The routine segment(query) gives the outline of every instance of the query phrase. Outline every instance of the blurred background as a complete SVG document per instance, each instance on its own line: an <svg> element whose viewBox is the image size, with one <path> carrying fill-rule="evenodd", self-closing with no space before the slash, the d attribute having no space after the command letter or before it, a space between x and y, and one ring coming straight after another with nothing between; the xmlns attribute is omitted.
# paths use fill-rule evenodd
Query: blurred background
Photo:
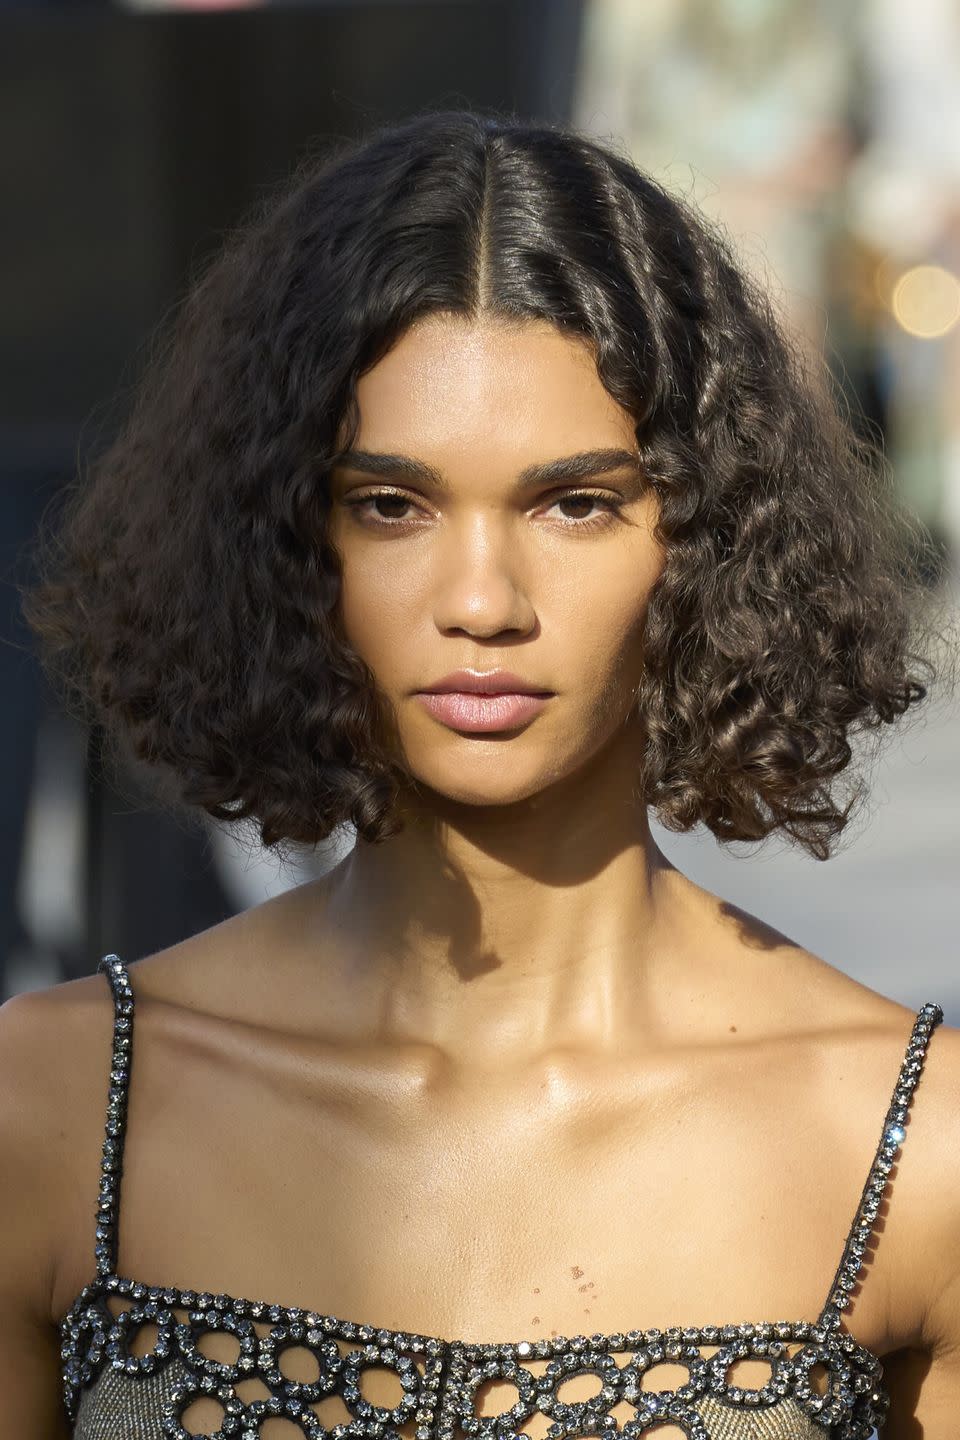
<svg viewBox="0 0 960 1440"><path fill-rule="evenodd" d="M142 343L180 296L191 265L203 259L262 188L286 176L309 142L360 132L424 107L500 106L626 142L636 161L723 223L743 258L776 295L805 344L824 354L850 398L856 424L883 441L900 491L945 556L953 601L960 586L960 11L954 0L862 0L855 6L785 0L442 0L277 4L0 0L0 74L5 114L0 136L7 221L0 231L0 613L3 765L0 771L0 997L90 972L107 950L134 961L335 864L353 842L345 833L310 860L287 866L198 819L194 826L159 813L131 775L120 794L102 780L100 739L66 716L41 675L20 611L17 583L30 580L29 544L45 506L119 425L135 381ZM830 863L818 863L778 842L722 849L707 831L678 837L653 826L660 846L680 868L872 987L913 1007L934 999L960 1024L960 719L955 701L937 696L889 742L873 772L872 797Z"/></svg>

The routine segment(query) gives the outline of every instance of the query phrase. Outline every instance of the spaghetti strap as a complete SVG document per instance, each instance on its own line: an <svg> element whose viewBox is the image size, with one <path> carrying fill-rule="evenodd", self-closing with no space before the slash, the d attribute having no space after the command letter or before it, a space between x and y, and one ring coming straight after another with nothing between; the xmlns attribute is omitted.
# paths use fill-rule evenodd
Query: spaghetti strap
<svg viewBox="0 0 960 1440"><path fill-rule="evenodd" d="M850 1305L849 1293L855 1286L862 1264L864 1252L872 1234L880 1204L888 1182L887 1178L905 1138L905 1123L913 1094L921 1076L930 1035L943 1018L943 1011L939 1004L927 1002L917 1012L885 1119L878 1146L824 1306L818 1320L818 1329L840 1328L841 1312Z"/></svg>
<svg viewBox="0 0 960 1440"><path fill-rule="evenodd" d="M110 1079L96 1228L95 1258L98 1278L112 1273L116 1267L120 1187L131 1063L134 1002L126 964L115 954L107 954L99 960L97 970L105 972L110 985L114 1004L114 1017Z"/></svg>

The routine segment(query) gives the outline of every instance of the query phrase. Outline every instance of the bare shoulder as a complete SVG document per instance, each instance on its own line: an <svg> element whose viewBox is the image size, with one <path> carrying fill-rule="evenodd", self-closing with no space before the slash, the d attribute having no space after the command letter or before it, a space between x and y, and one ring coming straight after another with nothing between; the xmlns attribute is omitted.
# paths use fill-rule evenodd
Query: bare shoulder
<svg viewBox="0 0 960 1440"><path fill-rule="evenodd" d="M80 1288L95 1276L96 1211L109 1094L115 1011L108 975L99 973L16 994L0 1007L0 1174L20 1176L18 1187L1 1186L0 1220L7 1234L16 1227L23 1272L20 1278L5 1273L5 1282L31 1286L29 1304L39 1323L56 1326ZM214 927L145 957L126 962L134 994L137 1035L160 1053L160 1066L167 1064L168 1045L186 1032L194 1042L208 1033L218 1000L233 994L227 967L249 925L238 915L233 926Z"/></svg>
<svg viewBox="0 0 960 1440"><path fill-rule="evenodd" d="M901 1205L916 1217L916 1274L923 1291L922 1347L935 1355L954 1354L957 1366L956 1413L960 1413L960 1030L944 1021L937 1026L929 1042L922 1076L913 1098L896 1184L902 1188Z"/></svg>
<svg viewBox="0 0 960 1440"><path fill-rule="evenodd" d="M0 1228L0 1300L4 1340L0 1353L0 1387L4 1396L4 1418L13 1433L59 1437L67 1434L61 1394L60 1337L53 1300L64 1239L65 1197L75 1194L77 1169L84 1144L99 1152L99 1141L87 1123L95 1096L102 1116L108 1085L109 1058L95 1063L96 1041L109 1033L110 1017L104 982L86 979L43 990L16 994L0 1006ZM91 1275L94 1263L96 1175L86 1216Z"/></svg>
<svg viewBox="0 0 960 1440"><path fill-rule="evenodd" d="M913 1317L905 1343L883 1356L885 1384L892 1402L884 1434L890 1440L910 1440L921 1433L932 1438L954 1434L960 1407L960 1030L942 1021L930 1038L921 1079L913 1096L902 1149L891 1172L892 1190L883 1209L888 1209L881 1244L895 1240L897 1273L891 1329L897 1330L897 1295L902 1313Z"/></svg>
<svg viewBox="0 0 960 1440"><path fill-rule="evenodd" d="M73 1163L79 1153L89 1158L91 1136L100 1137L94 1147L99 1165L112 1052L114 1003L107 975L98 973L14 995L0 1007L0 1092L3 1096L5 1135L9 1142L14 1124L35 1165L47 1164L53 1172L74 1174ZM241 1016L247 1007L255 1014L257 995L250 990L254 978L266 988L271 984L272 966L263 962L284 946L284 915L290 910L294 892L287 892L170 946L140 958L125 961L134 995L138 1026L149 1025L158 1035L174 1016L194 1013L200 1022L211 1015ZM96 1195L96 1179L88 1194Z"/></svg>
<svg viewBox="0 0 960 1440"><path fill-rule="evenodd" d="M848 1176L867 1173L857 1167L878 1146L885 1116L921 1003L942 1001L936 992L917 995L916 1005L906 1005L853 978L742 909L723 902L723 914L736 920L736 943L773 961L771 986L753 969L752 1001L774 1034L801 1037L800 1054L812 1054L817 1074L815 1090L823 1135L833 1159L831 1172L846 1189ZM865 1266L863 1289L867 1302L882 1285L887 1313L885 1330L905 1354L960 1357L960 1031L944 1019L931 1030L919 1083L912 1096L902 1147L894 1162L878 1220L876 1254ZM955 1414L960 1412L960 1369L954 1391ZM785 1043L780 1053L789 1060L791 1047ZM805 1038L812 1033L816 1042L808 1049ZM855 1298L854 1314L863 1302Z"/></svg>
<svg viewBox="0 0 960 1440"><path fill-rule="evenodd" d="M65 1215L60 1197L71 1192L78 1177L78 1163L91 1147L99 1157L109 1083L113 1006L105 977L95 975L13 995L0 1008L0 1078L3 1172L22 1176L21 1194L30 1194L33 1201L20 1219L32 1229L31 1244L43 1304L48 1314ZM94 1212L91 1208L90 1223L92 1267ZM96 1196L95 1184L85 1193ZM9 1202L12 1192L4 1186Z"/></svg>
<svg viewBox="0 0 960 1440"><path fill-rule="evenodd" d="M874 1233L845 1323L858 1334L875 1296L885 1313L880 1329L889 1339L881 1349L884 1384L892 1402L884 1429L885 1440L913 1440L921 1433L937 1440L954 1434L960 1407L960 1030L943 1020L930 1033L918 1082L912 1094L902 1143L889 1174ZM820 1094L830 1116L825 1131L836 1175L861 1174L851 1164L851 1157L879 1144L886 1106L891 1100L921 1002L941 1000L935 992L919 996L916 1008L899 1003L838 972L817 957L800 952L803 982L816 992L816 1013L832 1017L822 1027Z"/></svg>
<svg viewBox="0 0 960 1440"><path fill-rule="evenodd" d="M55 1253L49 1221L42 1200L49 1193L50 1147L54 1145L56 1080L51 1078L50 1060L56 1049L46 1050L51 1037L43 1031L42 1017L48 1008L31 993L13 995L0 1008L0 1174L19 1177L15 1185L3 1184L0 1205L0 1220L5 1234L14 1238L5 1255L0 1277L4 1305L15 1304L37 1324L45 1317L45 1297L49 1294Z"/></svg>
<svg viewBox="0 0 960 1440"><path fill-rule="evenodd" d="M888 1344L881 1353L891 1407L884 1430L885 1440L911 1440L921 1433L938 1438L954 1434L960 1407L960 1030L943 1020L930 1033L919 1081L911 1098L902 1146L890 1171L875 1230L875 1245L868 1253L847 1321L856 1333L872 1291L882 1296ZM866 1126L871 1147L878 1145L886 1106L891 1099L921 1001L939 1002L937 993L921 996L915 1009L870 989L804 951L799 953L805 987L812 984L818 1013L832 1017L823 1027L821 1093L832 1112L827 1133L837 1170L850 1173L849 1157L860 1144L856 1134Z"/></svg>
<svg viewBox="0 0 960 1440"><path fill-rule="evenodd" d="M110 1051L102 1047L111 1033L113 1006L104 977L90 976L13 995L0 1008L0 1087L3 1097L4 1139L17 1146L20 1160L34 1173L61 1173L77 1150L71 1121L94 1089L106 1099Z"/></svg>

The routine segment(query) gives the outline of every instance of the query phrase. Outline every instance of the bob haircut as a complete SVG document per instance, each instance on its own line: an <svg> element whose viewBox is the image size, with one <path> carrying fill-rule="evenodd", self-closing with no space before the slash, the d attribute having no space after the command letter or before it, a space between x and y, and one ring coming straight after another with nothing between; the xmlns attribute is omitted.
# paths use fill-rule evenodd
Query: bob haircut
<svg viewBox="0 0 960 1440"><path fill-rule="evenodd" d="M399 757L391 708L341 631L339 558L325 536L329 470L359 431L355 385L417 318L433 313L547 321L590 344L603 386L634 418L639 455L660 503L657 533L666 561L648 602L638 706L645 738L633 797L673 832L703 824L722 842L759 840L777 830L825 860L864 784L841 806L833 787L853 757L850 734L889 724L926 696L933 633L930 535L895 500L878 447L857 434L825 375L812 373L765 292L742 272L724 232L617 151L568 127L493 111L426 110L367 136L316 149L253 207L190 278L168 324L154 332L129 414L105 450L63 492L62 514L38 547L39 576L21 597L45 667L72 713L103 728L106 756L143 766L177 812L254 824L265 847L314 846L348 823L364 841L380 844L403 827L399 790L416 782Z"/></svg>

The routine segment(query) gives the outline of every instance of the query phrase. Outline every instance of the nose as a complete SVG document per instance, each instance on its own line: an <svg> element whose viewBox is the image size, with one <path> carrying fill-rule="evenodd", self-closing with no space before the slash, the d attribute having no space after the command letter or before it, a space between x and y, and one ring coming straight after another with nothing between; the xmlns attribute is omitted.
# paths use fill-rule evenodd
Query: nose
<svg viewBox="0 0 960 1440"><path fill-rule="evenodd" d="M528 633L536 624L536 615L521 547L508 530L486 524L479 516L466 533L459 527L449 535L449 543L439 558L433 600L436 625L444 632L461 631L480 636L490 636L507 632Z"/></svg>

